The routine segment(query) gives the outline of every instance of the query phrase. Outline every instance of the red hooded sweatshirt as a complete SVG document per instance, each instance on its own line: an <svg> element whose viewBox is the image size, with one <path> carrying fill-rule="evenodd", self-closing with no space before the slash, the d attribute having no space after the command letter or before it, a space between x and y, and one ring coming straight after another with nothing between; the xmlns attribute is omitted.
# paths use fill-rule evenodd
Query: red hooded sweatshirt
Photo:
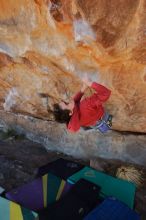
<svg viewBox="0 0 146 220"><path fill-rule="evenodd" d="M102 104L110 97L111 91L102 85L98 84L95 82L93 82L91 86L94 90L95 88L95 93L90 97L88 97L82 100L81 99L84 93L81 92L81 91L76 94L74 98L75 105L74 106L73 113L69 122L67 126L68 130L72 132L75 132L79 130L81 126L85 127L88 126L95 125L98 120L100 120L104 113L104 110Z"/></svg>

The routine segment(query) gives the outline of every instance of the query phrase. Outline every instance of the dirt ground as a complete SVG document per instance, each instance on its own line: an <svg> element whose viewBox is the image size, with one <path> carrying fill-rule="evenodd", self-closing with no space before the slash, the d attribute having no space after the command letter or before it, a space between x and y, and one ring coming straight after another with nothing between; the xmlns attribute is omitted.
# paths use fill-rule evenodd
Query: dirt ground
<svg viewBox="0 0 146 220"><path fill-rule="evenodd" d="M0 186L2 187L7 191L22 185L32 180L36 177L37 168L60 157L73 160L86 165L90 165L90 161L86 160L82 160L76 159L66 155L56 152L48 152L44 147L39 144L32 142L28 140L23 137L19 137L11 133L11 134L7 135L0 131ZM141 216L141 220L146 220L146 168L138 166L136 167L143 171L144 177L143 175L144 180L143 185L137 190L135 198L135 209ZM105 172L111 175L115 176L115 171L119 166L124 165L129 165L128 163L124 163L120 161L107 160L99 158L94 159L95 165L93 161L93 167Z"/></svg>

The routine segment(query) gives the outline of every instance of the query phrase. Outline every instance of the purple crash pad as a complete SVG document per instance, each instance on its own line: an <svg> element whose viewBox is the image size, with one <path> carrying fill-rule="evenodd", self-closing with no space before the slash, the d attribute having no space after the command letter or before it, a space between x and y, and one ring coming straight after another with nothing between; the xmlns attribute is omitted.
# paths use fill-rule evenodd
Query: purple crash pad
<svg viewBox="0 0 146 220"><path fill-rule="evenodd" d="M6 194L6 198L10 200L18 203L22 205L27 208L34 210L41 209L44 207L43 196L43 185L42 180L43 179L39 178L35 180L34 181L17 188L7 193Z"/></svg>
<svg viewBox="0 0 146 220"><path fill-rule="evenodd" d="M47 205L52 203L59 199L63 193L65 194L69 189L69 185L68 183L66 187L66 181L63 180L58 177L53 175L53 174L48 173L48 174L38 178L31 182L15 189L7 193L6 194L6 198L19 204L23 206L32 210L37 211L42 209L45 207L47 207Z"/></svg>

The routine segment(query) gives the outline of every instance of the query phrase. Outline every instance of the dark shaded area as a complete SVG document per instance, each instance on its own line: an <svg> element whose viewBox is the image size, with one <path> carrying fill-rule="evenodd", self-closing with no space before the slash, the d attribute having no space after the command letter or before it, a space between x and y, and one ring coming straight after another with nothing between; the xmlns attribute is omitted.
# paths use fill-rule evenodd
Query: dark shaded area
<svg viewBox="0 0 146 220"><path fill-rule="evenodd" d="M89 165L89 161L79 160L62 154L57 152L49 152L41 145L30 141L24 138L24 136L20 136L14 133L14 131L9 131L6 133L0 132L0 185L8 191L12 189L22 185L36 178L37 168L61 157L61 158L70 159L85 165ZM138 189L137 190L135 201L135 209L142 215L142 220L146 220L146 168L137 166L138 169L143 170L144 176L144 181L143 186ZM99 158L96 158L96 160L99 165L98 170L101 170L111 175L115 176L115 171L119 166L124 165L129 165L128 163L124 163L120 161L107 160Z"/></svg>
<svg viewBox="0 0 146 220"><path fill-rule="evenodd" d="M55 120L60 123L69 123L71 116L69 115L70 113L71 112L67 109L62 110L64 109L60 109L62 108L58 105L60 104L54 104L54 113L53 111L55 119Z"/></svg>
<svg viewBox="0 0 146 220"><path fill-rule="evenodd" d="M95 184L83 179L81 179L75 184L74 185L67 194L60 199L54 203L50 204L47 208L44 209L39 212L39 219L42 220L56 220L60 219L65 220L81 220L92 210L100 203L99 198L100 187Z"/></svg>

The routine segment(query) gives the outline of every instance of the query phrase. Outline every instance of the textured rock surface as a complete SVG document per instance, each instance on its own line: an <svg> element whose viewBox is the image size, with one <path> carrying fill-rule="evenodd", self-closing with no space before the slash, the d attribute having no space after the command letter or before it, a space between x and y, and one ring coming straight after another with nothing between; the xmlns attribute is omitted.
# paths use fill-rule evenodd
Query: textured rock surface
<svg viewBox="0 0 146 220"><path fill-rule="evenodd" d="M50 122L35 118L21 115L17 115L10 113L5 113L4 111L0 111L0 127L3 129L13 129L20 133L25 134L30 140L35 141L44 145L48 150L61 152L66 154L71 155L76 158L82 158L89 159L95 157L99 157L111 159L118 159L123 161L142 165L146 166L146 135L138 134L137 135L124 133L122 134L118 132L110 131L108 134L104 135L96 131L86 131L82 130L76 134L68 133L66 129L65 125L54 123L56 122Z"/></svg>
<svg viewBox="0 0 146 220"><path fill-rule="evenodd" d="M114 115L113 129L125 131L146 132L146 28L146 0L108 0L110 1L102 0L36 0L0 0L0 108L12 112L19 113L45 119L51 119L52 117L48 110L52 108L53 103L58 102L62 99L68 100L81 86L81 82L80 78L86 73L93 79L108 86L112 91L112 95L106 106L109 111ZM43 98L38 94L44 93L49 97Z"/></svg>
<svg viewBox="0 0 146 220"><path fill-rule="evenodd" d="M30 139L42 144L48 149L61 152L79 158L94 158L99 157L111 159L117 159L128 162L146 166L146 135L141 133L146 133L146 13L146 0L51 0L0 0L0 129L14 129L21 133L25 134ZM97 132L93 131L86 132L82 130L76 134L68 133L64 125L55 123L50 112L54 103L58 102L63 99L68 100L81 86L81 78L86 72L91 79L108 86L112 91L111 97L105 107L114 115L113 124L113 129L119 131L124 131L141 132L136 134L132 133L111 131L105 136ZM0 182L6 189L10 189L30 180L35 176L35 168L55 157L53 152L50 156L36 144L24 142L18 145L0 143ZM137 196L137 202L136 206L142 206L138 210L142 213L145 220L145 188ZM40 94L46 94L42 97Z"/></svg>

